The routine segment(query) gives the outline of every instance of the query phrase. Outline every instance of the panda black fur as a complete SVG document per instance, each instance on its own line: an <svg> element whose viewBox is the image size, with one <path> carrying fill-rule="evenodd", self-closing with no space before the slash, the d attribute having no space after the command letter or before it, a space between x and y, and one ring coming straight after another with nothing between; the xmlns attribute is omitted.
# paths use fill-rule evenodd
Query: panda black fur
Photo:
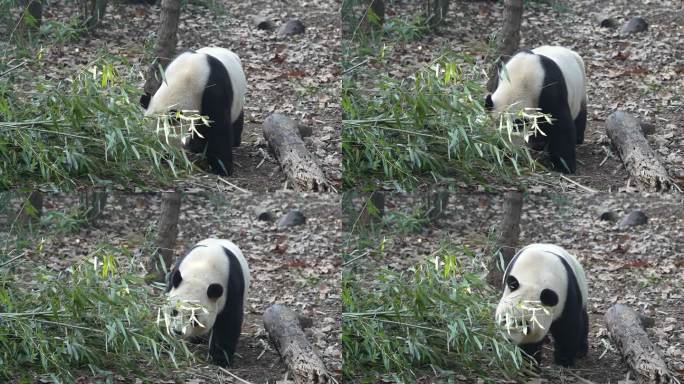
<svg viewBox="0 0 684 384"><path fill-rule="evenodd" d="M148 94L141 97L141 104L146 110L145 115L149 116L174 110L190 110L199 111L200 115L207 116L211 126L207 127L203 124L196 124L196 133L182 139L183 145L187 150L197 153L206 151L207 159L213 171L223 175L232 173L232 146L240 146L244 120L243 109L246 90L246 79L239 57L230 50L216 47L206 47L198 50L180 54L169 64L165 71L165 80L151 99Z"/></svg>
<svg viewBox="0 0 684 384"><path fill-rule="evenodd" d="M507 267L503 279L503 294L496 310L496 320L507 329L507 336L529 355L540 361L541 347L548 333L552 334L555 344L554 352L555 362L560 365L571 366L575 359L586 356L588 349L587 283L583 268L575 257L560 247L552 244L532 244L523 248L516 254ZM535 311L536 321L531 321L533 313L528 307L539 309L540 303L546 311L540 310Z"/></svg>
<svg viewBox="0 0 684 384"><path fill-rule="evenodd" d="M209 335L210 339L209 352L216 363L222 365L231 364L241 331L243 319L243 310L250 282L250 274L247 262L239 248L233 243L227 240L215 239L205 239L194 246L187 255L177 262L168 278L166 315L170 322L170 329L177 335L190 340ZM196 310L199 305L205 310Z"/></svg>
<svg viewBox="0 0 684 384"><path fill-rule="evenodd" d="M572 50L558 46L542 46L532 50L520 51L510 58L500 72L497 86L494 93L486 96L485 108L498 114L510 107L515 109L528 108L540 108L542 113L551 115L553 122L540 121L539 127L547 136L530 137L536 149L546 147L554 168L564 172L574 173L576 169L576 158L575 145L583 143L586 124L586 80L584 64L580 56Z"/></svg>

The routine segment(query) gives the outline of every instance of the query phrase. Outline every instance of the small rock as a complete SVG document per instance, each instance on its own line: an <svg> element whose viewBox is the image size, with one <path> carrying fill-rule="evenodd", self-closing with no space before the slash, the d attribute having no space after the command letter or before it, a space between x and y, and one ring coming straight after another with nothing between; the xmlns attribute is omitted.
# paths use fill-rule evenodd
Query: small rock
<svg viewBox="0 0 684 384"><path fill-rule="evenodd" d="M299 123L297 127L299 135L302 139L308 137L312 135L313 128L311 126L307 126Z"/></svg>
<svg viewBox="0 0 684 384"><path fill-rule="evenodd" d="M312 318L299 314L298 313L297 317L299 321L300 327L303 329L309 328L313 326L314 322Z"/></svg>
<svg viewBox="0 0 684 384"><path fill-rule="evenodd" d="M650 135L654 133L655 133L655 125L649 122L643 121L641 121L640 124L641 129L643 134L646 135Z"/></svg>
<svg viewBox="0 0 684 384"><path fill-rule="evenodd" d="M275 214L268 209L267 207L260 206L255 209L257 220L264 221L274 221L275 219Z"/></svg>
<svg viewBox="0 0 684 384"><path fill-rule="evenodd" d="M305 28L302 22L296 19L291 19L281 26L277 34L279 37L283 37L295 35L304 33Z"/></svg>
<svg viewBox="0 0 684 384"><path fill-rule="evenodd" d="M608 28L616 28L617 26L617 21L609 16L608 14L600 13L595 15L596 20L601 27Z"/></svg>
<svg viewBox="0 0 684 384"><path fill-rule="evenodd" d="M253 17L253 22L257 29L265 30L270 31L274 30L276 28L275 23L265 16L258 15Z"/></svg>
<svg viewBox="0 0 684 384"><path fill-rule="evenodd" d="M634 210L622 219L618 225L622 229L635 226L646 224L648 220L647 216L643 212L639 210Z"/></svg>
<svg viewBox="0 0 684 384"><path fill-rule="evenodd" d="M620 33L624 35L633 33L646 31L648 28L648 24L643 18L639 17L633 17L626 23L624 25Z"/></svg>
<svg viewBox="0 0 684 384"><path fill-rule="evenodd" d="M294 209L289 212L283 217L282 217L278 223L278 229L282 229L303 224L306 222L306 218L301 211L297 210L298 209Z"/></svg>
<svg viewBox="0 0 684 384"><path fill-rule="evenodd" d="M599 218L600 220L607 221L615 222L617 221L619 217L617 213L613 211L608 210L603 212L602 212Z"/></svg>

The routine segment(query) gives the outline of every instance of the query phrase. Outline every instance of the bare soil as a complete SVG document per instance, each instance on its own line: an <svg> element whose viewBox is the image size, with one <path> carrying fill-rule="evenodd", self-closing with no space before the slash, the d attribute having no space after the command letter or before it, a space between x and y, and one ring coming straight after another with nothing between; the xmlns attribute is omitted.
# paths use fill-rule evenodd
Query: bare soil
<svg viewBox="0 0 684 384"><path fill-rule="evenodd" d="M284 379L288 370L267 338L261 316L264 310L274 303L287 305L300 314L313 320L313 326L305 330L309 341L319 353L327 367L335 375L339 375L341 364L340 339L340 268L339 249L341 230L338 199L335 195L298 194L283 191L274 194L257 196L241 194L230 197L220 194L183 194L181 202L181 214L175 252L176 257L183 256L193 244L207 237L227 238L239 245L250 265L252 279L241 337L231 373L252 383L272 383ZM43 241L42 251L32 251L20 260L13 262L11 273L30 278L37 263L60 272L86 257L94 250L104 244L130 249L135 257L118 261L121 266L139 265L149 254L161 208L161 200L159 194L110 194L102 217L92 225L85 224L66 231L54 225L39 228L32 236ZM190 371L168 372L165 377L156 378L151 382L168 383L171 378L194 383L237 382L205 360L207 343L190 346L199 362ZM57 212L68 213L78 207L78 197L71 195L46 195L44 216ZM306 217L305 224L281 230L277 228L277 221L292 209L299 209ZM276 217L275 221L258 221L254 210L260 206L267 207ZM13 238L15 232L7 232L10 222L7 217L0 216L3 237ZM85 373L79 382L94 382L98 379ZM122 373L121 382L134 382L135 378ZM11 206L17 208L20 200L13 199Z"/></svg>

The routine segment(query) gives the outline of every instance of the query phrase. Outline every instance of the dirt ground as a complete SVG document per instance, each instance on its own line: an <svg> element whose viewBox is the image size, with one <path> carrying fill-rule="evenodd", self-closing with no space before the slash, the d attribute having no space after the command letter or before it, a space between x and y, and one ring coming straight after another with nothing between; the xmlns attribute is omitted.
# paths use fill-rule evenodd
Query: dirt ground
<svg viewBox="0 0 684 384"><path fill-rule="evenodd" d="M660 350L672 370L678 374L681 381L684 377L684 348L682 344L684 317L683 275L684 269L684 197L671 195L596 194L528 194L524 197L519 242L520 246L535 242L546 242L558 244L577 256L585 269L589 287L588 309L590 321L588 357L578 361L572 369L566 369L553 364L552 345L546 344L540 378L532 383L585 383L580 378L596 383L623 383L628 374L627 366L623 363L614 343L609 339L603 317L606 310L615 303L622 303L645 315L655 319L655 326L647 330L649 338ZM377 265L405 271L420 261L430 260L432 254L447 243L457 247L465 245L475 252L476 258L463 260L472 270L482 272L489 256L485 251L491 244L491 234L501 218L503 195L485 194L463 194L451 196L444 218L434 227L425 228L418 233L399 233L389 230L381 235L386 239L384 254L391 256L380 259L365 259L362 263L356 262L357 273L368 273L369 279ZM616 222L599 220L601 213L612 210L621 219L633 210L642 210L649 219L645 225L622 229ZM395 195L385 198L390 210L411 213L418 198Z"/></svg>
<svg viewBox="0 0 684 384"><path fill-rule="evenodd" d="M605 132L605 119L615 110L624 110L636 114L641 120L654 124L656 132L646 137L675 182L684 188L684 101L681 96L684 92L684 79L681 75L684 71L684 12L681 1L673 0L647 2L578 0L565 2L525 2L521 32L520 48L532 48L542 45L563 45L576 51L584 58L588 80L588 122L585 143L577 147L578 171L569 178L583 186L604 192L626 190L634 190L634 185ZM385 72L398 77L407 77L426 64L437 58L445 48L474 56L482 65L488 65L493 58L487 56L488 40L503 23L503 2L479 1L452 1L446 22L439 32L408 43L391 42L385 50L387 61ZM531 177L527 182L536 191L551 190L585 189L558 177L556 173L550 173L548 178ZM412 20L421 4L414 2L400 1L387 6L387 17ZM649 24L648 31L627 36L620 36L619 31L623 23L633 16L642 16ZM594 15L602 11L615 18L619 26L615 29L599 27Z"/></svg>
<svg viewBox="0 0 684 384"><path fill-rule="evenodd" d="M333 195L297 194L286 192L256 197L242 194L230 197L219 194L186 194L182 196L178 235L175 251L176 258L184 255L193 244L207 237L229 238L241 248L250 265L252 279L241 337L231 373L252 383L272 383L284 379L288 370L269 341L261 317L264 310L274 303L284 304L313 321L313 326L305 330L309 340L319 353L329 370L338 376L341 366L340 337L340 270L339 247L341 232L337 197ZM35 262L62 271L85 257L102 244L128 248L134 254L133 258L119 261L120 266L141 263L153 239L161 208L161 197L156 194L121 194L109 197L103 216L93 226L83 226L74 231L63 232L50 227L40 230L34 237L44 241L43 253L31 253L15 264L12 273L30 277ZM207 350L206 344L190 346L199 360L197 366L190 372L169 372L168 377L156 378L161 383L172 377L195 383L237 382L204 360ZM54 212L68 212L79 205L76 195L47 195L44 201L44 215ZM277 220L293 209L299 209L306 217L306 224L281 230L277 229ZM276 216L276 221L258 221L255 209L260 206L265 207ZM7 217L0 217L0 223L6 236ZM133 382L133 377L123 377L122 382ZM80 382L90 382L87 375Z"/></svg>
<svg viewBox="0 0 684 384"><path fill-rule="evenodd" d="M341 33L338 21L338 5L332 0L314 2L298 1L251 1L247 2L220 0L187 4L181 10L177 48L177 52L209 46L220 46L233 50L240 56L247 78L248 85L245 108L245 126L241 147L234 149L234 174L227 178L220 178L210 173L199 171L178 182L184 190L257 191L273 191L286 187L286 177L262 135L261 124L268 115L275 112L282 113L312 129L312 135L304 139L308 149L313 155L327 178L337 189L341 175L340 164L339 47ZM92 37L85 37L71 44L43 44L44 67L29 75L60 81L104 51L126 58L137 73L141 91L149 59L146 54L150 52L160 20L160 5L150 6L141 4L110 4L102 25ZM74 3L57 0L44 6L44 19L66 21L78 14ZM290 19L300 19L306 28L305 33L285 38L277 38L277 28ZM255 15L264 15L274 22L276 31L258 30L252 20ZM121 73L128 73L132 68L122 68ZM201 161L199 165L205 169L209 168ZM132 189L136 186L122 186Z"/></svg>

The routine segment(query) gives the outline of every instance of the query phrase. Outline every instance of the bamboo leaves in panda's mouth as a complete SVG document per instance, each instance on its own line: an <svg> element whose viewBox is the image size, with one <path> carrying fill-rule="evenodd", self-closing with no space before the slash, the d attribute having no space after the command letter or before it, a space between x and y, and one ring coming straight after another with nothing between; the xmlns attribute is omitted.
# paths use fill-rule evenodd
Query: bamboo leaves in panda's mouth
<svg viewBox="0 0 684 384"><path fill-rule="evenodd" d="M168 302L158 310L157 324L163 324L168 335L176 336L173 331L180 329L182 335L186 335L189 327L198 327L205 328L205 325L198 318L198 313L208 314L209 310L197 300L177 300L172 303Z"/></svg>

